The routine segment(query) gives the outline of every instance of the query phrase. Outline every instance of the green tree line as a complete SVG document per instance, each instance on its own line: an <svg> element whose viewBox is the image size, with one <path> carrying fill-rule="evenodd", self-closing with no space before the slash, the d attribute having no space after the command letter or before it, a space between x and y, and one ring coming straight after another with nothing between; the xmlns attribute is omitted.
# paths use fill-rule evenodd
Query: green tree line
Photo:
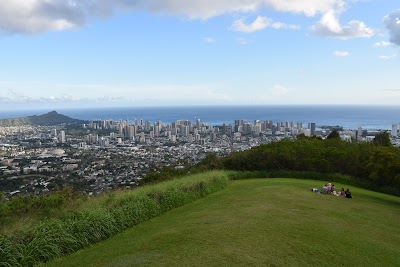
<svg viewBox="0 0 400 267"><path fill-rule="evenodd" d="M198 169L208 170L209 169L222 169L240 171L288 171L315 172L323 174L331 174L336 173L355 177L367 184L372 184L379 189L385 188L388 193L400 195L400 149L389 145L379 137L379 142L371 143L364 142L352 143L346 142L338 138L331 138L324 140L301 137L296 140L291 140L285 139L281 141L255 147L249 150L240 152L234 152L222 158L218 158L214 155L210 155L197 166Z"/></svg>

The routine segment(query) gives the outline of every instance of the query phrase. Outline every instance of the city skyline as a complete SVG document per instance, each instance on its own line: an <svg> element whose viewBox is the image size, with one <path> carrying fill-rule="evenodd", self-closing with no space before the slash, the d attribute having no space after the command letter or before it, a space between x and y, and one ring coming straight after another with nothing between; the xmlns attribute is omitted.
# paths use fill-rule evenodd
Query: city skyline
<svg viewBox="0 0 400 267"><path fill-rule="evenodd" d="M64 1L18 0L11 3L0 2L0 44L2 63L0 75L0 101L2 109L39 108L51 108L190 105L343 104L396 105L400 100L400 91L396 71L399 67L400 25L400 10L395 1L371 0L364 1L344 0L284 1L266 0L224 1L213 2L204 0L180 2L171 0L165 1Z"/></svg>

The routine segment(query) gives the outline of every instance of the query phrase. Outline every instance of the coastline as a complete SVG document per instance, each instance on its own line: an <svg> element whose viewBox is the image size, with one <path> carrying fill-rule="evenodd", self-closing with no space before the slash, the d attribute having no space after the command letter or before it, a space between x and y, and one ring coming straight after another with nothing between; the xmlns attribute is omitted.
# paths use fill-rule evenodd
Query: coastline
<svg viewBox="0 0 400 267"><path fill-rule="evenodd" d="M257 120L271 120L274 122L280 122L291 121L304 123L315 122L318 126L322 126L326 125L333 126L339 125L346 129L354 129L361 127L364 129L391 129L392 123L398 123L400 119L397 115L400 114L400 107L396 106L326 105L288 105L248 106L167 106L119 107L91 108L65 108L55 109L59 113L73 118L85 120L101 120L112 119L116 121L120 119L133 121L135 118L151 122L160 121L164 123L170 123L177 120L186 120L195 121L198 117L203 122L212 125L233 124L235 119L244 119L250 122ZM40 115L50 111L49 109L28 109L24 110L0 110L0 118L14 118L35 115Z"/></svg>

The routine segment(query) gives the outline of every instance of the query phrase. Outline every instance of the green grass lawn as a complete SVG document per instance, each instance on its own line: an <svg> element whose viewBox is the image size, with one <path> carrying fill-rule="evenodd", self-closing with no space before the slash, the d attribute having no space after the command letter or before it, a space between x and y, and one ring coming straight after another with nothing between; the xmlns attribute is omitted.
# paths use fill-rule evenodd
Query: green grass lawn
<svg viewBox="0 0 400 267"><path fill-rule="evenodd" d="M107 240L64 258L53 261L46 266L166 266L400 266L400 198L351 187L354 198L348 199L331 195L323 195L310 192L310 187L320 187L324 182L304 180L284 179L257 179L233 181L226 189L169 212L132 228ZM336 188L342 188L341 184L336 184Z"/></svg>

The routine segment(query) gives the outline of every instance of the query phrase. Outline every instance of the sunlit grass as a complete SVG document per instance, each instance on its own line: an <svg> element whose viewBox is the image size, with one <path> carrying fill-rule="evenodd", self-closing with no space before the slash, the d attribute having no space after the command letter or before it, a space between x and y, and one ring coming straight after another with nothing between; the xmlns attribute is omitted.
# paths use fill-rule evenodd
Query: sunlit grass
<svg viewBox="0 0 400 267"><path fill-rule="evenodd" d="M323 195L310 192L310 187L320 187L326 181L318 181L285 179L234 180L227 189L161 215L102 242L64 258L52 262L47 266L279 266L398 266L400 259L399 241L400 237L400 198L353 187L351 188L354 198L348 199L331 195ZM337 188L348 187L342 184L336 184Z"/></svg>

